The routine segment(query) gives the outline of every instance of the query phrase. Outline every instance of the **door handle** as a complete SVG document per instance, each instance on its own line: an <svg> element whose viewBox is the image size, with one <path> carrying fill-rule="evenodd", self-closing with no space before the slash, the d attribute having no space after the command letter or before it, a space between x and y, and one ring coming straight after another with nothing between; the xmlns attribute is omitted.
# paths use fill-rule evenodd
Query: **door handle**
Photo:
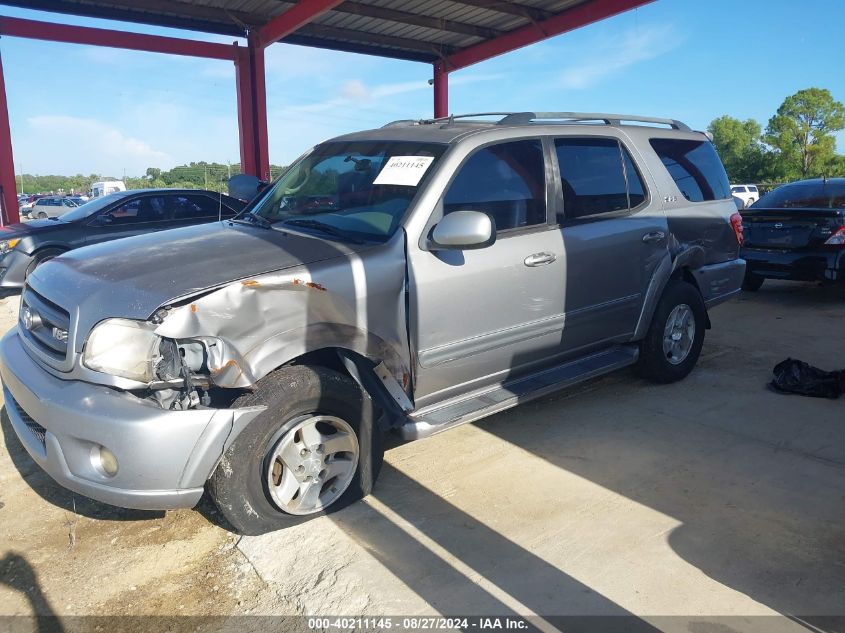
<svg viewBox="0 0 845 633"><path fill-rule="evenodd" d="M535 267L548 264L554 262L556 258L556 254L545 252L533 254L525 258L524 263L526 266Z"/></svg>
<svg viewBox="0 0 845 633"><path fill-rule="evenodd" d="M642 240L645 243L653 243L662 241L665 237L665 233L661 231L653 231L655 232L650 232L643 235Z"/></svg>

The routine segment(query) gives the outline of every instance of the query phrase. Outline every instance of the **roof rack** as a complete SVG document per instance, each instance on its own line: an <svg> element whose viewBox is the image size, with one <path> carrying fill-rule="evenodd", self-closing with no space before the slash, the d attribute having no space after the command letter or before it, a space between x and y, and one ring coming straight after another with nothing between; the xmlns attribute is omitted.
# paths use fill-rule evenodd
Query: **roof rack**
<svg viewBox="0 0 845 633"><path fill-rule="evenodd" d="M497 116L505 118L515 113L509 112L484 112L480 113L474 113L451 115L444 117L425 119L405 119L393 121L388 123L383 126L385 128L412 125L429 125L439 123L448 123L458 119L468 119L480 117L488 117Z"/></svg>
<svg viewBox="0 0 845 633"><path fill-rule="evenodd" d="M512 126L527 125L538 123L603 123L607 125L619 126L626 122L666 125L676 130L691 131L691 128L682 122L674 119L640 116L636 115L597 113L569 112L485 112L456 115L430 119L413 120L409 119L394 121L383 127L394 127L412 125L429 125L439 123L444 123L448 124L455 120L497 116L503 117L495 123L502 126L510 125Z"/></svg>
<svg viewBox="0 0 845 633"><path fill-rule="evenodd" d="M521 112L508 114L499 121L497 125L525 125L550 121L559 121L565 123L579 123L602 122L608 125L617 126L621 125L625 122L646 123L652 124L667 125L676 130L690 131L689 127L682 122L674 119L622 114L572 112Z"/></svg>

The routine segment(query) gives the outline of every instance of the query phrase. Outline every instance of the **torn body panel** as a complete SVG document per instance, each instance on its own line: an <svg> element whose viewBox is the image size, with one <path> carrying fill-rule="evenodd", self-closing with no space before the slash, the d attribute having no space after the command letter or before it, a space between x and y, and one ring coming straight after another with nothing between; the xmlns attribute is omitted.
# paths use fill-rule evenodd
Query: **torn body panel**
<svg viewBox="0 0 845 633"><path fill-rule="evenodd" d="M177 307L170 308L155 331L157 335L181 342L186 340L202 342L207 352L206 366L210 380L217 387L234 388L249 387L276 368L304 354L326 348L349 349L377 363L383 362L401 385L409 369L409 359L405 307L404 233L400 231L387 243L360 253L348 253L338 257L234 282Z"/></svg>

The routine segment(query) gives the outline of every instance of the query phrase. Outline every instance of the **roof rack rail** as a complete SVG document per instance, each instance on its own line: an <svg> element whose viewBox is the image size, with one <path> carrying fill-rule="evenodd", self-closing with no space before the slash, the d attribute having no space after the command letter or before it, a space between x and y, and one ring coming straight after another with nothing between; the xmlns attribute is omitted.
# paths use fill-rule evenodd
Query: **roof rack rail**
<svg viewBox="0 0 845 633"><path fill-rule="evenodd" d="M682 122L675 119L639 116L638 115L618 114L574 112L520 112L507 114L499 121L497 125L526 125L537 122L548 121L560 121L570 123L593 122L603 122L608 125L618 126L625 122L632 122L667 125L674 129L684 131L691 131L691 128Z"/></svg>
<svg viewBox="0 0 845 633"><path fill-rule="evenodd" d="M515 113L509 112L482 112L480 113L456 114L443 117L424 119L403 119L390 122L382 126L383 128L403 126L404 125L429 125L443 122L448 123L457 119L464 119L482 117L490 117L497 116L507 118Z"/></svg>
<svg viewBox="0 0 845 633"><path fill-rule="evenodd" d="M456 120L465 119L476 119L480 117L502 117L494 124L503 126L508 125L518 126L545 122L580 123L601 122L607 125L619 126L626 122L666 125L676 130L691 132L691 128L679 120L666 118L648 117L635 115L619 114L572 112L482 112L447 116L438 118L415 120L411 119L399 120L388 123L382 127L393 127L413 125L430 125L440 123L448 124Z"/></svg>

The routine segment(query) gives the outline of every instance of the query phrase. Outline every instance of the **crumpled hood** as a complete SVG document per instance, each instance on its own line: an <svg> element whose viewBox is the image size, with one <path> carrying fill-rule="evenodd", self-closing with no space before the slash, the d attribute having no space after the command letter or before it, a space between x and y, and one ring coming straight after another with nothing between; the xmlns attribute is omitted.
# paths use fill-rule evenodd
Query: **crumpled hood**
<svg viewBox="0 0 845 633"><path fill-rule="evenodd" d="M131 237L73 250L38 267L28 280L33 289L80 318L79 331L84 334L88 325L109 317L146 319L161 306L203 291L260 274L344 256L366 249L369 245L343 244L270 229L220 222Z"/></svg>

